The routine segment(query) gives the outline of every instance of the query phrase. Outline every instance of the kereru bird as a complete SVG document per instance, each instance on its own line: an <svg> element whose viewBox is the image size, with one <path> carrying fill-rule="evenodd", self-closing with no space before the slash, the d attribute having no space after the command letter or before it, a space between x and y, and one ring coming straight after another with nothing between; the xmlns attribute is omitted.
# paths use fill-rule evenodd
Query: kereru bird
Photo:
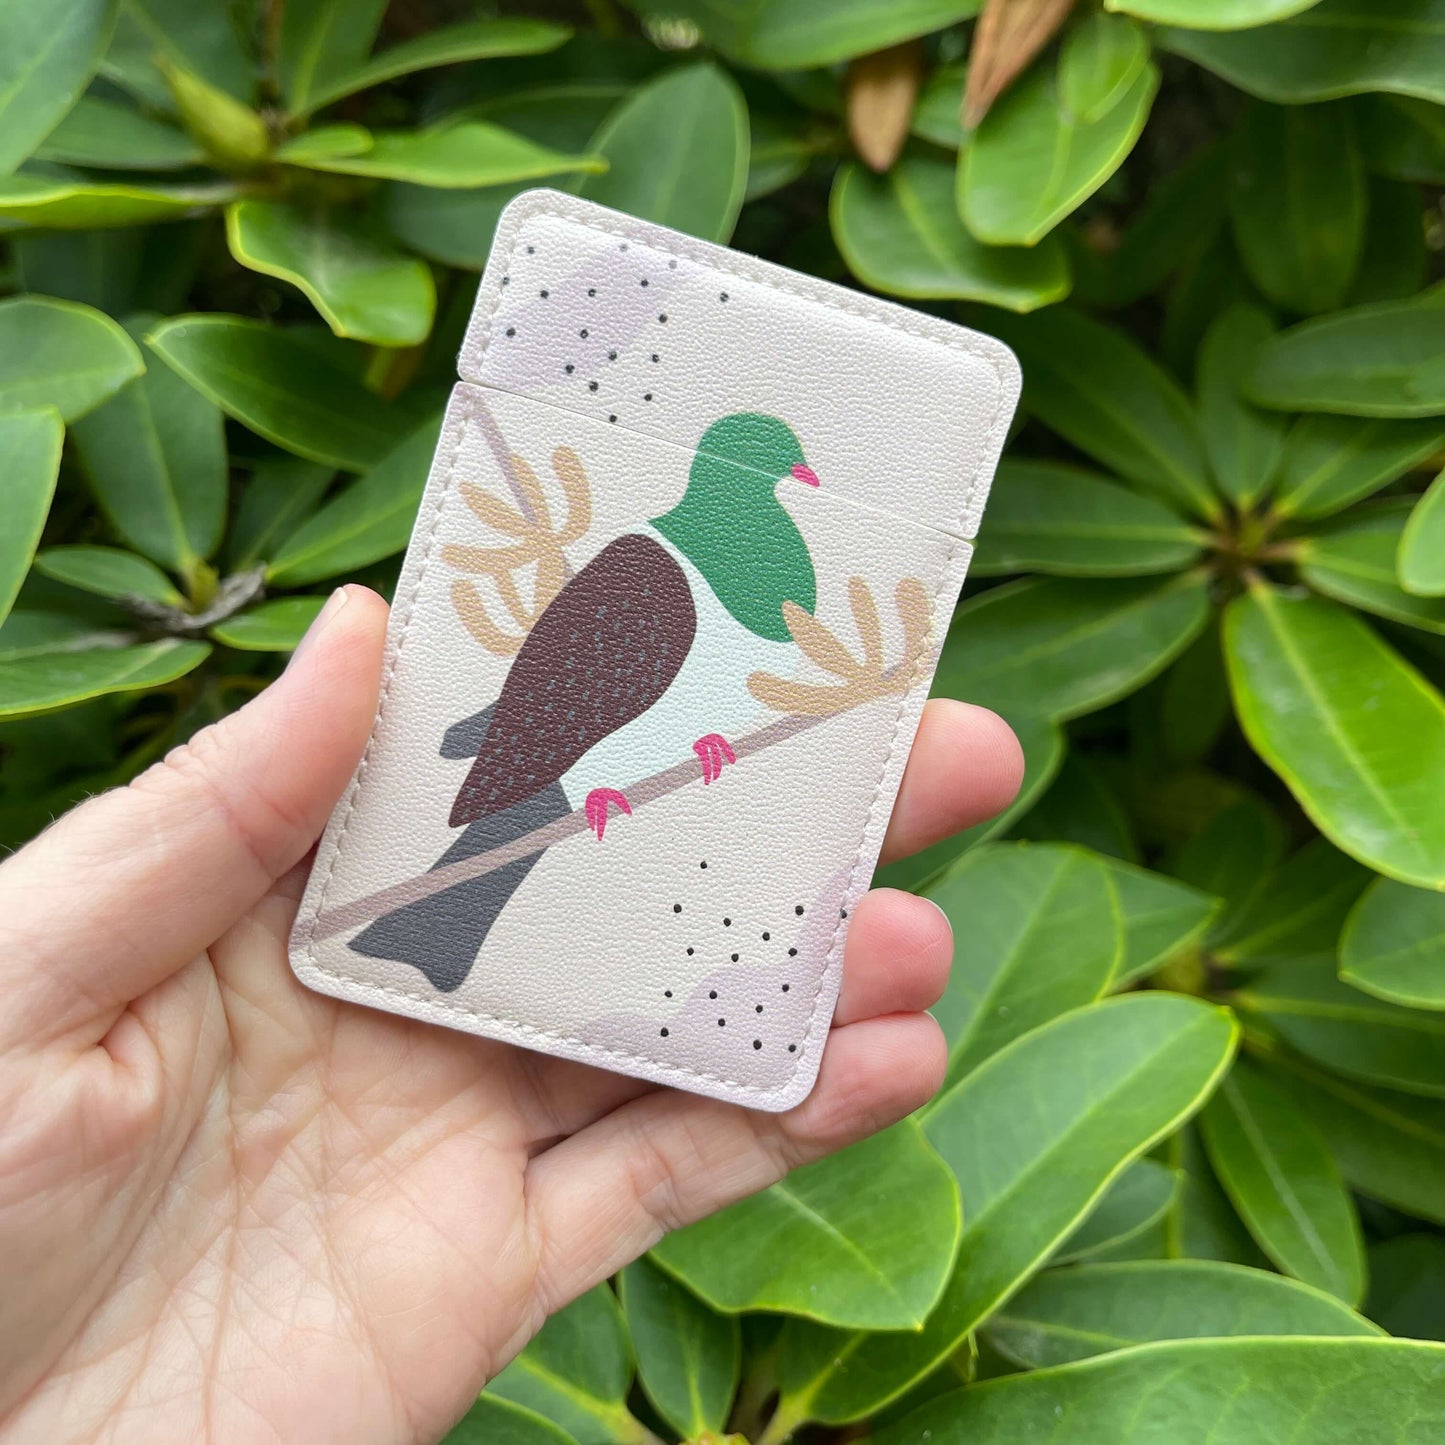
<svg viewBox="0 0 1445 1445"><path fill-rule="evenodd" d="M816 578L805 540L774 493L783 480L819 485L792 430L776 417L738 412L711 424L702 438L682 501L638 530L615 538L569 580L541 615L520 648L494 705L448 729L441 755L475 759L451 809L450 824L466 829L434 867L480 855L580 808L600 842L613 809L630 815L627 788L695 752L706 785L737 760L726 736L758 712L746 681L755 670L787 668L794 649L781 608L789 600L811 614L816 604ZM358 953L410 963L443 992L463 982L497 916L541 856L539 852L383 915L349 944Z"/></svg>

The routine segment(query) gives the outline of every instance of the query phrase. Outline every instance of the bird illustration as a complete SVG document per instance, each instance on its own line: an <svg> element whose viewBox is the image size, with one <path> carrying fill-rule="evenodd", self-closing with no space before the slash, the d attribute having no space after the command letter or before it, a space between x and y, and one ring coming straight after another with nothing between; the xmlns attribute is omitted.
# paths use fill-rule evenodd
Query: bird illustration
<svg viewBox="0 0 1445 1445"><path fill-rule="evenodd" d="M706 786L737 760L726 734L749 721L759 706L746 687L751 672L787 668L795 649L782 608L787 601L811 614L816 607L816 578L805 540L775 493L784 480L820 485L789 425L758 413L734 413L709 425L694 456L685 493L674 508L610 542L563 586L522 642L495 703L447 729L442 756L474 759L451 808L450 825L464 830L434 867L477 856L580 809L600 842L614 814L631 815L626 789L694 752ZM356 952L413 964L442 992L463 983L497 917L541 856L539 852L382 915L350 942Z"/></svg>

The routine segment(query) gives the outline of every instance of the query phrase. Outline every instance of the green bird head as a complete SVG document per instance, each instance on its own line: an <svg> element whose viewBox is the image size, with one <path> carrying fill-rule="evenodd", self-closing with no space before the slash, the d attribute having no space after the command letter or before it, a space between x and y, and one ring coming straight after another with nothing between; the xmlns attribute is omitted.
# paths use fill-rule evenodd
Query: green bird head
<svg viewBox="0 0 1445 1445"><path fill-rule="evenodd" d="M762 637L785 642L790 636L780 609L789 600L811 613L816 605L816 582L811 558L801 533L775 494L783 480L818 487L820 479L807 463L799 439L783 420L759 413L733 413L707 427L692 463L686 492L678 505L651 523L697 566L724 606L739 622Z"/></svg>

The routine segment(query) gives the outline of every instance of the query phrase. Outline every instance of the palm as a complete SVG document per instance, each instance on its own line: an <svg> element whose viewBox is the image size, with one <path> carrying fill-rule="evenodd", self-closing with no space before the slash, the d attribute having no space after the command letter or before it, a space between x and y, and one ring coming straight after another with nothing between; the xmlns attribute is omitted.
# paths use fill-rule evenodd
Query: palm
<svg viewBox="0 0 1445 1445"><path fill-rule="evenodd" d="M107 852L108 833L165 832L149 812L174 807L220 752L235 764L240 750L213 742L148 786L92 804L0 871L0 918L40 952L40 996L10 1019L0 1063L0 1099L24 1099L0 1135L0 1258L9 1286L0 1305L0 1421L38 1439L101 1432L160 1438L435 1439L553 1310L649 1246L663 1231L771 1182L789 1167L885 1124L924 1099L940 1073L936 1030L918 1013L941 987L948 945L937 919L903 895L875 895L857 912L837 1024L816 1093L792 1115L765 1116L319 997L296 984L284 951L305 868L295 866L353 763L373 699L380 606L365 605L299 669L260 702L295 713L308 683L333 732L294 765L314 799L262 798L253 832L243 797L224 803L214 886L242 889L248 862L281 879L225 917L202 856L177 839L168 866L190 866L201 905L180 904L166 872L136 867L160 883L151 935L135 879L105 877L127 912L107 915L104 896L67 921L68 877ZM953 804L951 823L999 800L1013 786L1006 760L1000 777ZM936 808L937 786L919 791L921 814ZM43 968L49 925L56 967Z"/></svg>

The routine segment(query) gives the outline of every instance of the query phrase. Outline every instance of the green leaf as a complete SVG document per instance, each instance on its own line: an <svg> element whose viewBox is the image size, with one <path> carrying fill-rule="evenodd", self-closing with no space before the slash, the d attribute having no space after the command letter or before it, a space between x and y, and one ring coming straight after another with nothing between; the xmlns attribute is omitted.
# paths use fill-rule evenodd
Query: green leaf
<svg viewBox="0 0 1445 1445"><path fill-rule="evenodd" d="M1050 68L1037 65L1011 86L989 110L959 157L957 204L965 225L979 240L996 245L1034 245L1106 182L1131 151L1147 120L1159 82L1158 69L1146 61L1097 119L1074 118Z"/></svg>
<svg viewBox="0 0 1445 1445"><path fill-rule="evenodd" d="M139 229L82 231L25 231L10 233L8 240L15 267L16 290L84 303L112 315L123 314L132 306L144 263L146 233Z"/></svg>
<svg viewBox="0 0 1445 1445"><path fill-rule="evenodd" d="M73 436L99 506L120 536L138 551L183 576L189 576L199 560L209 556L218 545L226 519L228 472L223 419L217 407L165 366L153 366L73 427ZM137 315L128 322L129 332L139 340L154 317Z"/></svg>
<svg viewBox="0 0 1445 1445"><path fill-rule="evenodd" d="M166 575L146 558L116 548L85 545L69 545L48 548L36 555L35 566L42 575L85 591L116 600L136 597L169 606L181 606L184 600Z"/></svg>
<svg viewBox="0 0 1445 1445"><path fill-rule="evenodd" d="M1384 878L1376 880L1365 892L1350 915L1340 942L1340 978L1355 987L1393 1003L1424 1009L1445 1009L1445 893L1414 888Z"/></svg>
<svg viewBox="0 0 1445 1445"><path fill-rule="evenodd" d="M1086 1214L1126 1165L1195 1110L1210 1092L1234 1052L1235 1028L1227 1012L1181 996L1155 992L1105 1001L1065 1015L1012 1043L951 1089L925 1114L925 1129L956 1173L965 1201L966 1223L952 1280L921 1332L859 1335L789 1324L779 1342L780 1413L785 1420L843 1423L871 1414L930 1372L1023 1283Z"/></svg>
<svg viewBox="0 0 1445 1445"><path fill-rule="evenodd" d="M1364 239L1367 200L1364 175L1348 110L1343 106L1279 107L1254 103L1247 110L1234 139L1230 205L1235 239L1247 273L1265 297L1288 310L1309 314L1332 309L1343 302L1358 267Z"/></svg>
<svg viewBox="0 0 1445 1445"><path fill-rule="evenodd" d="M1269 1059L1271 1078L1288 1093L1295 1105L1325 1139L1347 1182L1358 1192L1435 1223L1445 1225L1445 1104L1401 1093L1371 1088L1314 1068L1291 1056L1273 1054Z"/></svg>
<svg viewBox="0 0 1445 1445"><path fill-rule="evenodd" d="M383 402L298 333L237 316L207 314L175 317L161 323L147 338L148 345L178 374L232 418L286 450L333 467L362 472L381 460L415 427L415 417L404 408Z"/></svg>
<svg viewBox="0 0 1445 1445"><path fill-rule="evenodd" d="M957 612L942 654L934 688L936 695L960 698L1006 711L1044 712L1056 722L1087 713L1125 696L1163 669L1201 631L1209 616L1204 580L1185 575L1166 579L1119 579L1115 580L1027 579L990 590L964 603Z"/></svg>
<svg viewBox="0 0 1445 1445"><path fill-rule="evenodd" d="M1404 182L1445 183L1445 113L1439 105L1410 97L1376 94L1359 97L1355 104L1357 128L1367 165L1376 173Z"/></svg>
<svg viewBox="0 0 1445 1445"><path fill-rule="evenodd" d="M1445 305L1436 293L1426 293L1422 298L1357 307L1290 328L1263 346L1245 388L1261 404L1284 410L1323 411L1355 416L1408 417L1431 415L1445 410Z"/></svg>
<svg viewBox="0 0 1445 1445"><path fill-rule="evenodd" d="M1396 562L1410 516L1410 499L1401 498L1348 513L1318 532L1297 541L1295 552L1303 579L1320 592L1365 611L1432 632L1445 634L1445 597L1419 597L1404 590L1397 581Z"/></svg>
<svg viewBox="0 0 1445 1445"><path fill-rule="evenodd" d="M820 138L811 133L803 120L793 117L780 117L753 110L749 115L749 160L744 202L760 199L782 189L803 175L822 144Z"/></svg>
<svg viewBox="0 0 1445 1445"><path fill-rule="evenodd" d="M1174 856L1170 869L1181 879L1204 893L1224 900L1227 918L1237 917L1241 909L1265 886L1285 850L1285 829L1273 810L1257 798L1247 795L1219 811L1198 831L1186 838ZM1337 858L1344 856L1329 850Z"/></svg>
<svg viewBox="0 0 1445 1445"><path fill-rule="evenodd" d="M122 328L104 314L84 305L47 298L20 296L0 302L0 414L53 407L67 424L85 415L145 369L140 352Z"/></svg>
<svg viewBox="0 0 1445 1445"><path fill-rule="evenodd" d="M1063 298L1069 291L1068 260L1057 238L1049 237L1038 248L992 247L976 241L962 225L955 210L953 166L937 156L907 156L881 177L851 162L838 170L829 204L833 237L850 270L871 289L909 298L954 298L980 301L1025 313Z"/></svg>
<svg viewBox="0 0 1445 1445"><path fill-rule="evenodd" d="M1406 420L1359 419L1316 414L1299 418L1288 435L1279 468L1273 511L1286 517L1313 518L1331 514L1390 484L1427 458L1445 448L1445 423L1432 419Z"/></svg>
<svg viewBox="0 0 1445 1445"><path fill-rule="evenodd" d="M53 407L34 411L0 415L0 624L4 623L28 571L49 512L57 478L63 440L63 423Z"/></svg>
<svg viewBox="0 0 1445 1445"><path fill-rule="evenodd" d="M167 187L126 183L92 183L84 179L27 173L0 177L0 222L62 230L136 225L154 221L175 221L224 203L236 193L230 184L210 183Z"/></svg>
<svg viewBox="0 0 1445 1445"><path fill-rule="evenodd" d="M713 64L698 64L670 71L640 87L610 115L594 137L590 147L606 159L605 173L582 180L576 190L590 200L707 240L726 242L733 232L748 179L749 129L746 102L733 79Z"/></svg>
<svg viewBox="0 0 1445 1445"><path fill-rule="evenodd" d="M1027 840L1075 843L1109 857L1132 860L1138 857L1138 846L1133 834L1133 825L1123 803L1097 763L1085 752L1075 751L1067 755L1055 781L1012 831L1014 837Z"/></svg>
<svg viewBox="0 0 1445 1445"><path fill-rule="evenodd" d="M573 1436L537 1413L498 1397L483 1394L444 1438L441 1445L578 1445Z"/></svg>
<svg viewBox="0 0 1445 1445"><path fill-rule="evenodd" d="M1134 1240L1159 1221L1172 1204L1180 1186L1180 1173L1155 1159L1139 1158L1118 1174L1091 1211L1064 1241L1050 1258L1050 1266L1073 1263Z"/></svg>
<svg viewBox="0 0 1445 1445"><path fill-rule="evenodd" d="M1369 212L1364 244L1354 282L1346 298L1350 305L1407 299L1425 286L1429 261L1421 194L1416 184L1394 181L1375 175L1369 180Z"/></svg>
<svg viewBox="0 0 1445 1445"><path fill-rule="evenodd" d="M1119 989L1142 978L1203 935L1218 908L1218 900L1195 888L1121 860L1105 859L1105 864L1123 930L1124 953L1110 982L1111 989Z"/></svg>
<svg viewBox="0 0 1445 1445"><path fill-rule="evenodd" d="M304 115L318 103L313 98L327 85L364 63L384 16L387 0L289 0L280 13L280 26L276 41L276 71L282 95L291 114Z"/></svg>
<svg viewBox="0 0 1445 1445"><path fill-rule="evenodd" d="M598 1285L549 1318L525 1349L487 1385L487 1392L532 1411L568 1431L580 1441L635 1442L640 1445L652 1438L627 1410L626 1398L633 1374L633 1361L622 1311L607 1284Z"/></svg>
<svg viewBox="0 0 1445 1445"><path fill-rule="evenodd" d="M1284 1273L1327 1292L1354 1306L1360 1302L1364 1285L1363 1243L1354 1207L1326 1144L1268 1079L1241 1062L1226 1078L1201 1115L1201 1129L1216 1175L1261 1248Z"/></svg>
<svg viewBox="0 0 1445 1445"><path fill-rule="evenodd" d="M0 6L0 174L8 173L28 157L61 120L83 90L100 61L115 22L117 0L56 0L45 5L21 3Z"/></svg>
<svg viewBox="0 0 1445 1445"><path fill-rule="evenodd" d="M341 70L312 87L293 115L311 112L356 92L410 73L471 60L538 54L557 49L573 32L563 25L527 17L500 17L476 19L439 27L384 50L351 69Z"/></svg>
<svg viewBox="0 0 1445 1445"><path fill-rule="evenodd" d="M265 121L260 113L222 87L212 84L183 65L161 54L156 60L174 99L176 109L186 129L217 164L227 170L250 171L266 160L271 148L271 138Z"/></svg>
<svg viewBox="0 0 1445 1445"><path fill-rule="evenodd" d="M182 168L202 162L202 151L185 133L168 124L144 115L132 107L95 96L83 96L48 136L36 153L38 158L73 165L130 170L161 170Z"/></svg>
<svg viewBox="0 0 1445 1445"><path fill-rule="evenodd" d="M1445 1340L1445 1238L1423 1233L1399 1236L1373 1245L1369 1251L1370 1293L1364 1310L1392 1335L1422 1339Z"/></svg>
<svg viewBox="0 0 1445 1445"><path fill-rule="evenodd" d="M550 177L570 172L604 170L605 162L598 157L563 155L486 121L466 120L416 131L375 132L371 147L353 154L339 154L337 149L289 148L279 157L292 165L320 171L379 178L444 189L466 189Z"/></svg>
<svg viewBox="0 0 1445 1445"><path fill-rule="evenodd" d="M1375 1336L1379 1330L1323 1292L1269 1272L1211 1260L1090 1264L1074 1270L1051 1270L1030 1284L988 1325L989 1340L1005 1354L1026 1369L1047 1368L1154 1341L1241 1336Z"/></svg>
<svg viewBox="0 0 1445 1445"><path fill-rule="evenodd" d="M244 487L227 542L227 559L231 570L243 571L267 559L282 547L291 534L312 514L333 480L333 469L298 458L281 455L259 464Z"/></svg>
<svg viewBox="0 0 1445 1445"><path fill-rule="evenodd" d="M1210 70L1244 90L1263 99L1290 104L1323 100L1370 91L1388 91L1445 104L1445 4L1440 0L1325 0L1276 25L1226 34L1165 28L1155 32L1155 43Z"/></svg>
<svg viewBox="0 0 1445 1445"><path fill-rule="evenodd" d="M269 562L268 580L289 587L347 574L405 549L414 524L439 432L439 419L431 416L395 447L367 473L331 499L280 543Z"/></svg>
<svg viewBox="0 0 1445 1445"><path fill-rule="evenodd" d="M1274 333L1268 314L1255 307L1238 302L1220 314L1210 326L1201 345L1196 372L1200 424L1213 474L1225 496L1240 507L1253 505L1268 490L1282 453L1288 423L1281 416L1253 407L1241 393L1241 380L1248 374L1260 346Z"/></svg>
<svg viewBox="0 0 1445 1445"><path fill-rule="evenodd" d="M911 133L946 149L958 150L966 139L961 120L961 112L967 69L963 62L940 66L931 73L921 86L911 121ZM952 208L952 174L950 170L950 208Z"/></svg>
<svg viewBox="0 0 1445 1445"><path fill-rule="evenodd" d="M259 603L212 626L207 632L212 640L243 651L289 652L295 649L327 600L326 596L300 596L273 599Z"/></svg>
<svg viewBox="0 0 1445 1445"><path fill-rule="evenodd" d="M209 653L209 647L199 642L168 640L130 646L125 635L97 635L94 627L71 618L41 613L15 612L0 630L0 717L17 717L69 706L110 693L145 690L170 682L197 667Z"/></svg>
<svg viewBox="0 0 1445 1445"><path fill-rule="evenodd" d="M1201 554L1204 535L1162 504L1097 474L1059 463L1005 458L994 482L978 553L970 569L976 577L1028 571L1065 576L1117 576L1175 571L1188 565Z"/></svg>
<svg viewBox="0 0 1445 1445"><path fill-rule="evenodd" d="M254 100L257 82L257 65L241 32L240 15L227 5L198 4L193 0L124 0L112 43L102 62L101 73L149 105L168 110L175 101L157 63L158 57L182 68L243 101Z"/></svg>
<svg viewBox="0 0 1445 1445"><path fill-rule="evenodd" d="M1102 997L1123 957L1123 932L1104 863L1082 848L1052 844L1005 844L975 849L928 889L926 895L944 911L958 937L969 939L951 971L946 991L933 1010L949 1042L949 1082L960 1079L1012 1040L1061 1014Z"/></svg>
<svg viewBox="0 0 1445 1445"><path fill-rule="evenodd" d="M1226 31L1256 27L1295 15L1316 5L1319 0L1105 0L1105 10L1125 13L1160 24L1184 26L1195 30Z"/></svg>
<svg viewBox="0 0 1445 1445"><path fill-rule="evenodd" d="M1196 1122L1181 1129L1169 1143L1170 1152L1184 1174L1177 1200L1165 1221L1167 1258L1209 1259L1267 1269L1269 1263L1250 1235L1211 1171Z"/></svg>
<svg viewBox="0 0 1445 1445"><path fill-rule="evenodd" d="M960 1226L957 1186L915 1122L907 1121L840 1153L795 1171L784 1181L705 1220L663 1238L650 1257L714 1308L730 1312L764 1310L796 1315L834 1325L886 1330L918 1328L947 1281Z"/></svg>
<svg viewBox="0 0 1445 1445"><path fill-rule="evenodd" d="M1229 605L1225 618L1226 657L1236 709L1249 743L1282 778L1315 824L1340 848L1381 873L1423 886L1445 887L1445 820L1438 803L1445 790L1445 702L1429 683L1361 621L1336 605L1317 598L1294 596L1261 583Z"/></svg>
<svg viewBox="0 0 1445 1445"><path fill-rule="evenodd" d="M1399 542L1397 565L1400 582L1408 592L1424 598L1439 598L1445 595L1445 471L1442 471L1415 505Z"/></svg>
<svg viewBox="0 0 1445 1445"><path fill-rule="evenodd" d="M1177 384L1131 340L1121 333L1068 308L1058 307L1024 319L1000 318L994 328L1019 355L1026 380L1025 406L1042 422L1109 469L1164 502L1207 517L1219 516L1220 504L1211 487L1202 439L1192 408Z"/></svg>
<svg viewBox="0 0 1445 1445"><path fill-rule="evenodd" d="M1072 1364L986 1382L939 1398L875 1437L879 1445L1031 1445L1047 1439L1115 1445L1274 1445L1293 1438L1314 1445L1414 1445L1445 1430L1440 1384L1445 1377L1445 1345L1388 1339L1250 1338L1159 1342L1110 1353Z"/></svg>
<svg viewBox="0 0 1445 1445"><path fill-rule="evenodd" d="M905 0L882 6L875 0L833 0L823 9L812 0L772 0L767 4L737 5L734 0L628 0L641 12L695 22L712 44L738 62L761 69L790 70L829 65L949 26L977 14L983 0Z"/></svg>
<svg viewBox="0 0 1445 1445"><path fill-rule="evenodd" d="M1149 61L1149 45L1142 28L1127 18L1097 13L1066 30L1059 56L1058 93L1065 113L1076 122L1087 124L1100 120L1121 101Z"/></svg>
<svg viewBox="0 0 1445 1445"><path fill-rule="evenodd" d="M419 344L429 333L435 312L436 292L430 268L369 233L349 217L330 209L305 210L284 202L251 200L236 202L227 210L227 236L233 258L251 269L289 282L305 292L335 334L383 346L401 347Z"/></svg>
<svg viewBox="0 0 1445 1445"><path fill-rule="evenodd" d="M1236 996L1239 1008L1264 1020L1279 1037L1304 1056L1348 1078L1432 1097L1445 1098L1445 1014L1397 1006L1353 988L1336 977L1333 960L1304 960L1268 969Z"/></svg>
<svg viewBox="0 0 1445 1445"><path fill-rule="evenodd" d="M628 1265L620 1277L621 1300L638 1362L639 1379L653 1407L685 1439L691 1440L707 1432L723 1433L738 1383L741 1351L737 1318L716 1314L645 1258Z"/></svg>

